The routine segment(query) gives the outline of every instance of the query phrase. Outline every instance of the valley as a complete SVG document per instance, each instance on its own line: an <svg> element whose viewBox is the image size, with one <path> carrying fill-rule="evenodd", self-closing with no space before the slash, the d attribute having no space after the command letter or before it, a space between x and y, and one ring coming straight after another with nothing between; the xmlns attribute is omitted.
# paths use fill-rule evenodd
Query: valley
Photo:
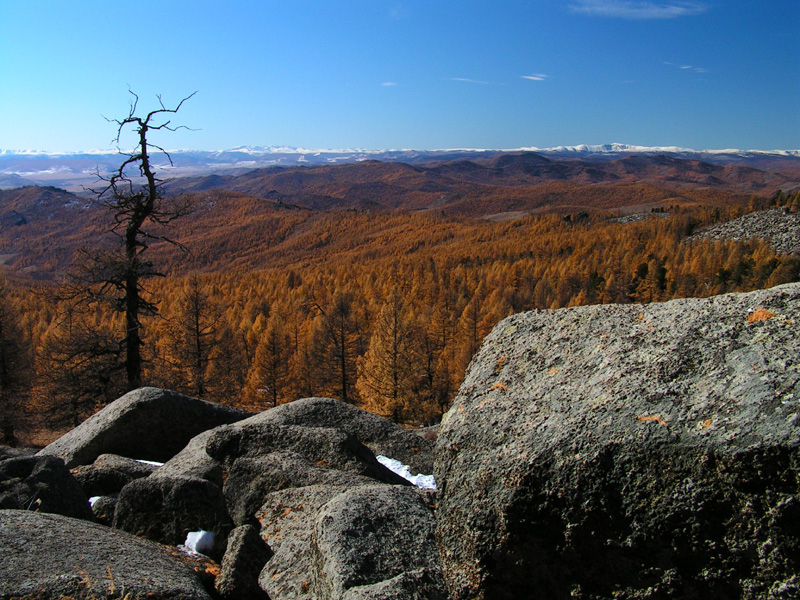
<svg viewBox="0 0 800 600"><path fill-rule="evenodd" d="M168 181L165 202L190 203L192 212L164 227L151 227L146 256L164 276L144 281L143 297L156 306L159 314L143 319L146 382L219 402L256 410L308 396L332 396L406 424L434 423L448 407L482 338L504 317L522 311L601 303L644 303L762 288L800 279L800 258L774 249L764 238L694 237L704 229L767 208L796 211L798 195L791 169L778 172L659 155L597 160L553 159L530 153L412 164L369 161L343 165L257 169L238 175L213 175ZM120 362L121 320L112 302L101 294L75 304L70 273L83 248L114 250L108 208L89 197L50 187L27 187L0 191L0 244L7 310L19 334L21 396L14 411L17 433L29 442L46 442L57 432L75 424L125 391ZM404 339L404 351L390 349L388 338Z"/></svg>

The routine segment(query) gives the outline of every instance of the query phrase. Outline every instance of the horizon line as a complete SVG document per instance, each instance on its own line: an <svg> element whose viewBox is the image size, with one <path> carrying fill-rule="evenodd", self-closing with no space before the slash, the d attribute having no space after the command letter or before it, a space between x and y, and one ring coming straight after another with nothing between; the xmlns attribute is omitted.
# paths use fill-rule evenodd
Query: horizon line
<svg viewBox="0 0 800 600"><path fill-rule="evenodd" d="M512 148L488 148L466 147L436 148L388 148L378 149L356 148L308 148L300 146L273 145L265 146L236 146L229 148L208 150L188 148L167 149L166 153L221 153L238 152L262 155L269 154L345 154L349 153L378 154L401 152L426 152L433 153L456 152L586 152L597 153L648 152L657 151L677 153L765 153L772 154L777 153L800 154L800 148L776 148L768 149L746 148L710 148L700 149L669 145L656 145L652 146L620 143L562 145L545 147L527 146ZM17 155L21 156L30 155L66 156L77 155L125 155L131 153L116 148L104 149L56 151L33 149L20 149L0 148L0 156ZM153 155L161 154L154 151Z"/></svg>

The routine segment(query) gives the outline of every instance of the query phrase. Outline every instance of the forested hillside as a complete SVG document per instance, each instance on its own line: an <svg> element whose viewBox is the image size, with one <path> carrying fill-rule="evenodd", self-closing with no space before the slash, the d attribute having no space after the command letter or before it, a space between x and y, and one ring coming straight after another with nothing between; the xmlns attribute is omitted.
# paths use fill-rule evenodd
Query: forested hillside
<svg viewBox="0 0 800 600"><path fill-rule="evenodd" d="M308 396L332 396L404 423L435 422L448 407L481 340L500 319L518 311L586 304L646 302L766 287L800 278L800 258L778 254L762 240L686 240L700 228L776 204L797 209L798 194L755 196L714 189L675 189L640 183L589 185L565 181L467 191L441 209L330 207L324 210L238 192L215 190L187 194L194 211L164 230L185 248L154 239L147 256L165 276L145 281L146 298L158 304L158 315L144 320L144 382L256 410ZM69 428L126 390L120 341L124 334L120 314L101 294L79 304L64 275L79 246L108 244L109 214L87 200L76 203L50 189L45 200L28 189L6 192L0 213L21 215L0 230L6 272L0 311L5 437L13 434L42 442L58 429Z"/></svg>

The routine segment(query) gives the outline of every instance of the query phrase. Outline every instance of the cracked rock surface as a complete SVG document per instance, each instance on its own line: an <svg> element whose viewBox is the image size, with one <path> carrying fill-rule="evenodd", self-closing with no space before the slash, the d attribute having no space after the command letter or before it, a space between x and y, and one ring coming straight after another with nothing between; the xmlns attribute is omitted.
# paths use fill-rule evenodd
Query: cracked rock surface
<svg viewBox="0 0 800 600"><path fill-rule="evenodd" d="M800 569L800 511L798 475L800 464L800 284L789 284L768 290L655 304L591 306L513 315L497 325L478 352L439 433L435 474L438 485L437 539L451 597L458 599L487 598L793 598L799 593L796 574Z"/></svg>

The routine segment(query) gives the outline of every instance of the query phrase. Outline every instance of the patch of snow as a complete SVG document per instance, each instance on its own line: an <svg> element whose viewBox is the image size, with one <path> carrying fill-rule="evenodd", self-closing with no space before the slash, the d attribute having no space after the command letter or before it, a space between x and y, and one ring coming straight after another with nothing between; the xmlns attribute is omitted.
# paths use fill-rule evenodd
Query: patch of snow
<svg viewBox="0 0 800 600"><path fill-rule="evenodd" d="M103 496L95 496L89 498L89 503L91 507L95 506L93 505Z"/></svg>
<svg viewBox="0 0 800 600"><path fill-rule="evenodd" d="M436 484L433 475L426 475L422 474L412 475L409 466L402 464L400 461L380 455L376 456L379 463L402 477L416 486L425 489L436 489Z"/></svg>
<svg viewBox="0 0 800 600"><path fill-rule="evenodd" d="M164 465L166 463L161 462L146 460L140 459L136 459L136 461L141 463L155 466L160 467Z"/></svg>
<svg viewBox="0 0 800 600"><path fill-rule="evenodd" d="M191 553L206 555L213 550L214 540L214 533L206 530L201 530L188 533L183 547Z"/></svg>

